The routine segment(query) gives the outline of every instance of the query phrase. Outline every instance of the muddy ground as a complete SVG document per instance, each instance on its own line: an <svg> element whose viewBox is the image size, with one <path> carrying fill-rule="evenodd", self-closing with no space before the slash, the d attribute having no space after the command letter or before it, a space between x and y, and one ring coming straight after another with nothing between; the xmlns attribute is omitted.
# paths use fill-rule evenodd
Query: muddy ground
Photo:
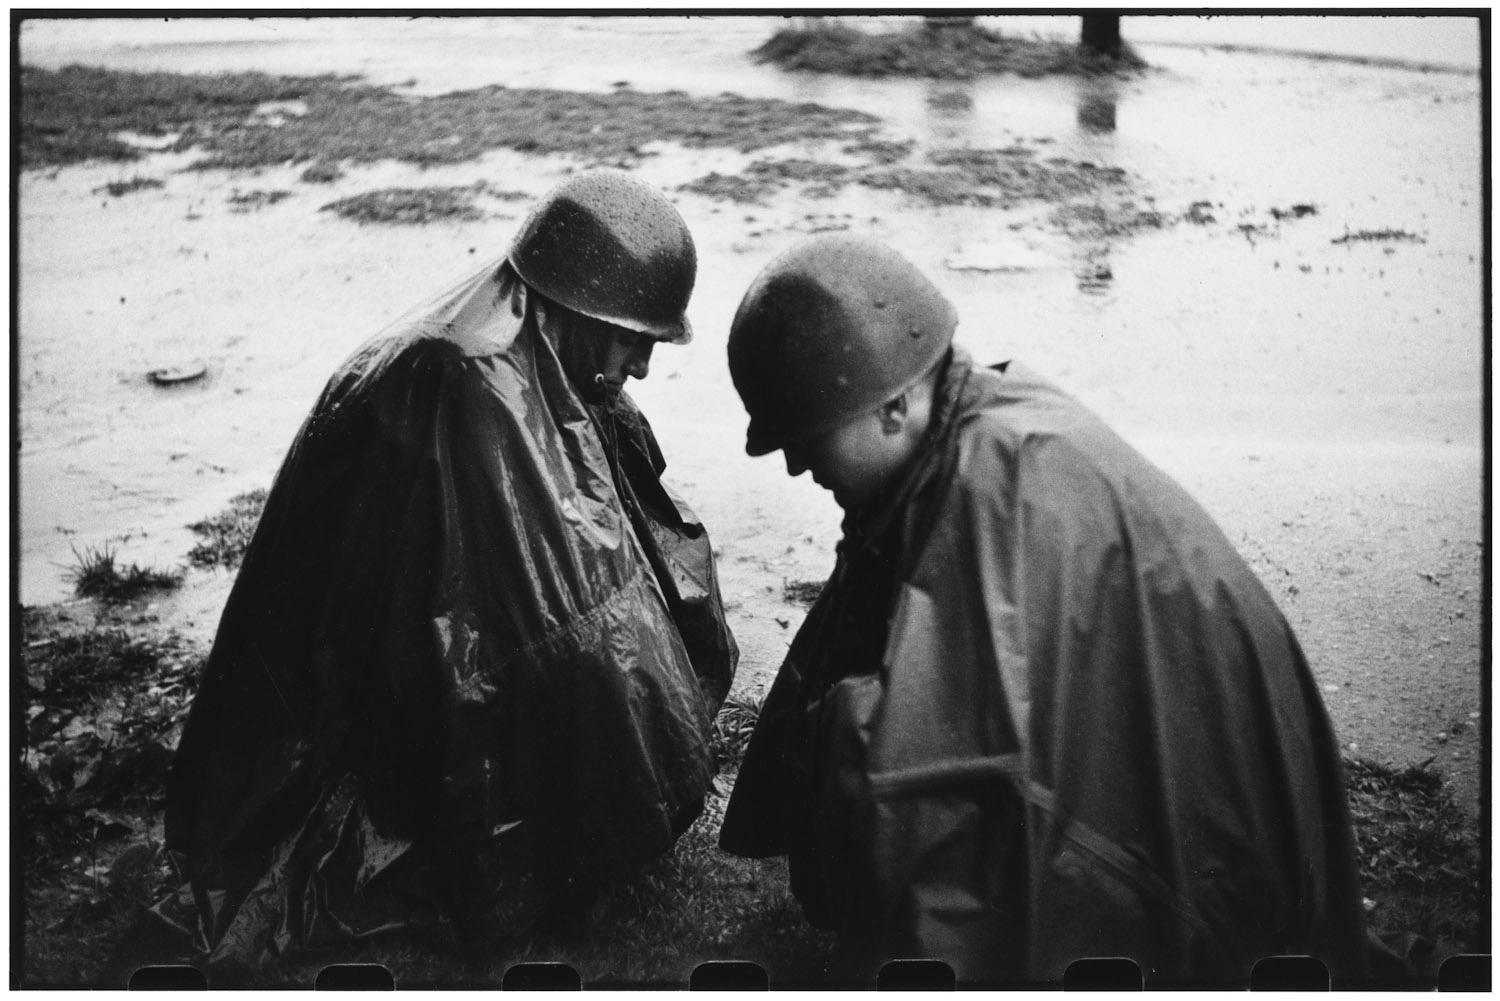
<svg viewBox="0 0 1500 1001"><path fill-rule="evenodd" d="M122 135L144 153L137 161L27 165L18 185L19 599L91 623L95 605L67 604L75 550L108 544L139 565L185 569L184 585L136 605L134 626L207 648L233 572L185 565L195 523L268 482L327 374L365 337L502 252L527 203L575 168L601 162L623 166L668 191L695 233L702 270L692 306L693 345L657 351L649 379L632 392L654 423L669 463L667 477L709 525L742 658L737 690L752 697L766 688L805 609L786 589L830 570L840 513L816 485L742 453L744 421L724 363L724 337L739 295L767 259L805 233L843 229L892 241L935 278L960 308L960 340L985 362L1016 356L1076 393L1203 501L1275 595L1305 646L1346 751L1399 765L1432 762L1473 812L1481 803L1487 608L1478 78L1254 54L1140 48L1153 69L1137 77L1086 80L870 81L856 86L752 65L747 39L710 41L676 67L683 91L669 95L646 52L668 29L631 26L627 45L588 24L575 35L579 98L558 96L559 72L522 57L498 68L477 51L408 40L404 64L375 42L360 55L308 46L96 50L126 68L368 72L380 112L350 146L330 147L315 95L261 108L227 141L235 165L195 169L214 143L167 149L182 133ZM429 133L412 156L383 150L416 127L386 106L493 83L540 89L529 131L524 114L489 144L455 158ZM445 103L455 137L514 94L478 89ZM205 377L168 387L149 381L151 369L203 367ZM280 156L243 152L295 135ZM558 108L578 110L570 130L555 128Z"/></svg>

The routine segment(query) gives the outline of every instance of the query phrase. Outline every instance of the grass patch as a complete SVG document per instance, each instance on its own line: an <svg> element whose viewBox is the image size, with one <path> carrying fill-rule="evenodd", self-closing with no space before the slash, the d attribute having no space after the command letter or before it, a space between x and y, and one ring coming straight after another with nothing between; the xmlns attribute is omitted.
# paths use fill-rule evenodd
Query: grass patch
<svg viewBox="0 0 1500 1001"><path fill-rule="evenodd" d="M1477 823L1458 806L1440 774L1425 764L1401 767L1353 758L1345 762L1356 841L1365 895L1377 903L1369 922L1380 930L1410 932L1451 944L1466 952L1489 953L1490 943L1483 916L1488 912Z"/></svg>
<svg viewBox="0 0 1500 1001"><path fill-rule="evenodd" d="M118 197L138 191L147 189L164 187L164 182L158 179L137 175L128 180L114 181L110 182L99 189L95 189L95 193L102 191L113 197Z"/></svg>
<svg viewBox="0 0 1500 1001"><path fill-rule="evenodd" d="M789 603L798 604L809 607L816 602L826 584L824 580L801 580L783 583L783 599Z"/></svg>
<svg viewBox="0 0 1500 1001"><path fill-rule="evenodd" d="M720 708L713 721L710 746L716 769L737 769L744 756L752 733L759 718L762 705L761 701L749 699L742 695L731 693Z"/></svg>
<svg viewBox="0 0 1500 1001"><path fill-rule="evenodd" d="M187 553L187 560L194 566L233 569L239 566L257 525L268 495L266 489L258 489L232 497L227 509L212 517L186 526L201 539Z"/></svg>
<svg viewBox="0 0 1500 1001"><path fill-rule="evenodd" d="M646 145L660 140L692 147L728 147L747 151L799 140L824 138L851 141L872 137L878 118L853 110L733 95L699 99L678 91L647 94L625 88L604 94L495 86L434 96L411 96L337 77L271 77L260 74L189 75L126 72L73 66L57 71L29 67L22 70L21 145L23 167L73 163L91 159L135 160L141 152L113 137L122 130L154 135L180 134L171 149L203 149L197 168L249 168L310 161L321 173L337 162L367 163L388 159L423 165L463 163L499 147L540 154L574 154L593 161L628 164L647 156ZM306 111L296 116L255 116L256 107L266 102L297 100Z"/></svg>
<svg viewBox="0 0 1500 1001"><path fill-rule="evenodd" d="M787 69L866 77L908 76L941 79L965 79L986 74L1008 73L1030 78L1058 74L1077 75L1130 72L1146 65L1127 45L1117 60L1082 51L1077 44L1051 40L1010 38L972 22L932 25L918 23L892 31L866 32L835 18L818 18L809 26L783 28L750 54L755 60Z"/></svg>
<svg viewBox="0 0 1500 1001"><path fill-rule="evenodd" d="M193 134L181 136L173 148L185 148L202 135L241 126L262 102L303 98L317 90L333 90L332 77L275 77L257 73L194 75L125 72L73 65L54 70L23 66L20 71L21 165L25 168L69 164L89 160L131 161L140 158L141 151L115 136L122 131L162 137L189 128Z"/></svg>
<svg viewBox="0 0 1500 1001"><path fill-rule="evenodd" d="M133 635L122 628L65 629L32 610L24 611L22 659L26 681L25 720L20 757L12 790L12 848L21 863L26 914L24 953L12 965L29 983L88 983L100 974L108 954L136 916L177 878L162 847L161 812L165 776L197 683L202 656L175 634L159 637Z"/></svg>
<svg viewBox="0 0 1500 1001"><path fill-rule="evenodd" d="M154 590L168 590L178 587L182 581L181 573L141 567L133 563L128 566L116 565L117 552L106 544L96 548L87 546L82 552L73 549L76 564L66 572L73 584L75 594L81 597L95 597L111 603L128 602Z"/></svg>
<svg viewBox="0 0 1500 1001"><path fill-rule="evenodd" d="M677 189L721 200L728 200L743 204L763 204L766 198L794 183L811 184L821 191L835 190L856 179L856 173L852 168L830 163L800 159L759 160L750 164L741 172L728 175L714 172L682 185Z"/></svg>
<svg viewBox="0 0 1500 1001"><path fill-rule="evenodd" d="M1425 243L1424 239L1417 235L1404 230L1385 228L1377 230L1366 230L1362 229L1354 232L1346 232L1342 236L1331 239L1331 244L1342 245L1360 242L1402 242Z"/></svg>
<svg viewBox="0 0 1500 1001"><path fill-rule="evenodd" d="M236 189L228 199L232 212L243 214L268 206L273 205L292 196L291 192L283 190L253 190L243 193Z"/></svg>
<svg viewBox="0 0 1500 1001"><path fill-rule="evenodd" d="M321 161L317 161L303 171L299 179L306 183L321 184L331 183L343 177L344 173L337 164Z"/></svg>
<svg viewBox="0 0 1500 1001"><path fill-rule="evenodd" d="M797 159L755 161L737 174L711 173L680 186L679 190L739 203L764 203L767 198L791 186L801 185L806 196L827 195L848 184L900 193L930 206L969 206L1004 209L1035 202L1060 203L1087 202L1054 220L1067 231L1100 230L1117 235L1164 222L1159 214L1151 217L1129 203L1130 181L1124 169L1059 157L1037 158L1034 149L1019 144L1000 149L946 148L928 152L924 165L900 165L908 145L875 141L845 148L869 151L874 165L859 167Z"/></svg>
<svg viewBox="0 0 1500 1001"><path fill-rule="evenodd" d="M361 224L389 224L422 225L435 221L475 221L485 217L485 212L474 203L474 198L484 188L482 184L465 186L381 189L346 198L321 206L319 211L328 211Z"/></svg>

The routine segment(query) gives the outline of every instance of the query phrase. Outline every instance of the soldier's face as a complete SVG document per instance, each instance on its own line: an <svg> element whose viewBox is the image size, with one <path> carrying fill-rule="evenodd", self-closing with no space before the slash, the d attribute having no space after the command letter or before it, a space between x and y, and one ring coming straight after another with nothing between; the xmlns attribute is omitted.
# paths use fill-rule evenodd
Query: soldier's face
<svg viewBox="0 0 1500 1001"><path fill-rule="evenodd" d="M619 392L629 378L644 379L649 373L655 339L647 335L572 311L558 309L557 314L561 327L559 353L572 381L588 399L596 401Z"/></svg>
<svg viewBox="0 0 1500 1001"><path fill-rule="evenodd" d="M609 324L601 324L608 328L604 335L610 337L601 370L608 388L617 391L624 386L627 378L645 379L649 373L650 361L656 341L650 336Z"/></svg>
<svg viewBox="0 0 1500 1001"><path fill-rule="evenodd" d="M788 474L794 477L808 470L819 485L832 492L836 501L847 510L862 504L877 492L904 464L911 454L911 442L905 431L904 413L895 419L880 409L874 409L824 434L783 447Z"/></svg>

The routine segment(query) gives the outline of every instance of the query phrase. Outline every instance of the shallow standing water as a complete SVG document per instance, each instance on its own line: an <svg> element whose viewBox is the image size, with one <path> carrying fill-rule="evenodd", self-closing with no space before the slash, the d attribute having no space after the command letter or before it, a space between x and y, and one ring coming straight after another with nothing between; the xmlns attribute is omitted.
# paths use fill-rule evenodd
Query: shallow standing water
<svg viewBox="0 0 1500 1001"><path fill-rule="evenodd" d="M1479 78L1475 72L1437 72L1152 43L1174 23L1125 19L1153 73L1130 80L855 81L769 70L746 55L776 25L768 18L498 19L40 24L21 35L22 63L181 71L354 72L424 94L487 84L737 93L854 107L881 115L891 136L933 146L1002 147L1018 139L1131 173L1141 201L1176 219L1196 204L1213 219L1122 237L1071 238L1047 223L1046 213L925 207L895 194L851 188L824 202L786 196L749 208L684 194L676 198L700 242L701 276L690 313L699 337L687 352L657 352L653 377L635 392L663 439L673 478L703 515L723 550L726 593L743 607L750 662L771 668L790 629L757 609L762 587L826 573L839 515L821 491L739 451L744 421L722 360L723 338L739 294L768 259L806 230L846 224L897 244L952 295L964 319L958 337L982 360L1020 357L1084 399L1202 500L1272 588L1308 648L1338 725L1380 752L1414 760L1432 753L1477 780L1475 741L1433 742L1479 708L1484 352ZM185 524L216 512L232 494L266 484L327 374L356 344L429 293L503 250L513 219L394 233L331 220L300 197L248 216L224 208L224 176L169 172L181 159L149 165L79 167L21 177L19 215L20 600L33 603L65 597L72 548L116 543L126 561L172 566L192 543ZM340 193L394 184L463 182L485 176L539 195L565 165L502 152L477 165L426 172L385 164L353 172ZM1462 19L1385 23L1362 55L1397 56L1405 32L1413 58L1432 61L1467 37ZM739 154L663 149L639 173L666 187L747 162ZM164 392L143 380L146 369L201 356L213 373L202 385ZM168 187L115 201L90 191L134 172L164 175ZM295 170L233 177L234 188L296 188ZM1400 239L1334 241L1362 231L1403 233ZM1267 45L1265 24L1241 35Z"/></svg>

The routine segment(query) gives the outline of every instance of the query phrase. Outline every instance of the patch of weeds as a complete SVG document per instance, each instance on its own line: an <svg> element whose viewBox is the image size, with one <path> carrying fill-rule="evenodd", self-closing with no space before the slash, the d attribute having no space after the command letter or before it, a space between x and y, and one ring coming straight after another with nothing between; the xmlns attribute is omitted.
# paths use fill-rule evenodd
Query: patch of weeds
<svg viewBox="0 0 1500 1001"><path fill-rule="evenodd" d="M187 555L188 560L193 566L233 569L239 566L256 528L268 495L266 489L258 489L232 497L227 508L213 517L188 525L189 530L199 536L201 541L193 546Z"/></svg>
<svg viewBox="0 0 1500 1001"><path fill-rule="evenodd" d="M914 141L910 140L896 141L871 138L845 145L842 150L848 154L861 157L880 165L889 165L900 161L910 155L914 147Z"/></svg>
<svg viewBox="0 0 1500 1001"><path fill-rule="evenodd" d="M1488 913L1477 823L1458 806L1440 774L1427 763L1399 768L1365 759L1348 759L1345 765L1351 812L1364 892L1377 906L1369 918L1371 925L1385 931L1411 932L1473 952L1488 952L1490 947L1483 916Z"/></svg>
<svg viewBox="0 0 1500 1001"><path fill-rule="evenodd" d="M854 110L733 95L699 99L680 91L642 93L627 89L602 94L495 86L434 96L408 95L338 77L270 77L259 74L190 75L134 73L72 66L62 71L23 69L22 132L23 166L32 167L98 158L135 159L139 151L110 137L121 130L154 135L180 133L172 150L203 149L206 155L193 168L245 169L287 163L368 163L388 159L423 165L463 163L499 147L541 154L571 154L601 162L632 164L649 155L644 147L659 140L697 148L718 146L748 151L806 139L856 140L871 135L879 118ZM296 100L306 112L289 117L255 115L262 103Z"/></svg>
<svg viewBox="0 0 1500 1001"><path fill-rule="evenodd" d="M1377 230L1360 230L1353 232L1347 232L1341 236L1330 240L1334 245L1343 245L1359 242L1402 242L1425 243L1424 239L1408 231L1397 229L1384 228Z"/></svg>
<svg viewBox="0 0 1500 1001"><path fill-rule="evenodd" d="M1297 219L1312 215L1316 215L1318 210L1315 205L1304 203L1296 203L1285 209L1272 207L1269 211L1274 220L1281 221L1287 219Z"/></svg>
<svg viewBox="0 0 1500 1001"><path fill-rule="evenodd" d="M717 770L737 769L743 758L762 708L762 702L731 693L720 708L713 721L710 747Z"/></svg>
<svg viewBox="0 0 1500 1001"><path fill-rule="evenodd" d="M1207 225L1215 222L1216 218L1212 212L1213 204L1206 200L1200 200L1192 203L1184 217L1189 222L1195 225Z"/></svg>
<svg viewBox="0 0 1500 1001"><path fill-rule="evenodd" d="M825 581L819 580L800 580L783 583L783 597L785 601L809 607L816 602L825 585Z"/></svg>
<svg viewBox="0 0 1500 1001"><path fill-rule="evenodd" d="M716 172L680 186L680 190L743 203L762 203L766 196L794 184L810 185L808 194L829 194L846 184L854 177L854 171L849 167L824 162L796 158L783 160L758 160L749 165L739 175L723 175Z"/></svg>
<svg viewBox="0 0 1500 1001"><path fill-rule="evenodd" d="M118 197L141 190L164 187L164 182L158 179L137 175L128 180L113 181L98 189L94 189L94 193L104 192L113 197Z"/></svg>
<svg viewBox="0 0 1500 1001"><path fill-rule="evenodd" d="M303 182L318 184L331 183L343 177L344 173L336 163L319 160L315 162L301 173L300 178Z"/></svg>
<svg viewBox="0 0 1500 1001"><path fill-rule="evenodd" d="M111 603L127 602L153 590L168 590L178 587L182 581L181 573L141 567L133 563L128 566L116 565L117 552L106 544L99 547L87 547L81 552L73 548L76 564L66 572L73 583L75 594L81 597L96 597Z"/></svg>
<svg viewBox="0 0 1500 1001"><path fill-rule="evenodd" d="M973 107L973 100L971 95L962 91L952 90L945 90L930 94L924 99L927 106L940 112L946 111L953 112L967 111Z"/></svg>
<svg viewBox="0 0 1500 1001"><path fill-rule="evenodd" d="M381 189L346 198L321 206L319 211L328 211L361 224L425 225L434 221L472 221L484 218L485 212L473 203L482 186L454 186L449 187L399 188Z"/></svg>
<svg viewBox="0 0 1500 1001"><path fill-rule="evenodd" d="M128 72L74 65L55 70L22 66L19 78L20 158L23 168L70 164L90 160L133 161L143 155L139 149L115 137L121 131L161 137L190 128L192 133L181 136L172 148L185 149L201 136L223 129L238 128L264 102L302 98L319 89L334 90L333 77L274 77L259 73L203 75Z"/></svg>
<svg viewBox="0 0 1500 1001"><path fill-rule="evenodd" d="M166 774L197 684L203 656L178 635L134 635L116 627L65 633L39 615L24 616L22 656L27 685L23 747L12 798L13 848L25 866L26 960L19 973L28 986L87 983L99 976L108 954L137 916L178 878L162 848L161 802Z"/></svg>
<svg viewBox="0 0 1500 1001"><path fill-rule="evenodd" d="M774 181L763 177L753 177L742 174L725 174L715 171L679 186L677 190L701 195L717 200L734 202L740 204L764 204L765 198L780 188Z"/></svg>
<svg viewBox="0 0 1500 1001"><path fill-rule="evenodd" d="M275 204L291 196L291 192L283 190L253 190L243 193L236 189L228 199L232 212L242 214Z"/></svg>
<svg viewBox="0 0 1500 1001"><path fill-rule="evenodd" d="M1083 51L1077 44L1036 38L1009 38L961 17L950 23L921 23L891 31L866 32L835 18L818 18L810 26L781 29L750 54L755 60L785 69L868 77L908 76L942 79L965 79L989 73L1008 73L1030 78L1054 74L1089 75L1129 73L1145 67L1144 61L1126 46L1115 60Z"/></svg>

